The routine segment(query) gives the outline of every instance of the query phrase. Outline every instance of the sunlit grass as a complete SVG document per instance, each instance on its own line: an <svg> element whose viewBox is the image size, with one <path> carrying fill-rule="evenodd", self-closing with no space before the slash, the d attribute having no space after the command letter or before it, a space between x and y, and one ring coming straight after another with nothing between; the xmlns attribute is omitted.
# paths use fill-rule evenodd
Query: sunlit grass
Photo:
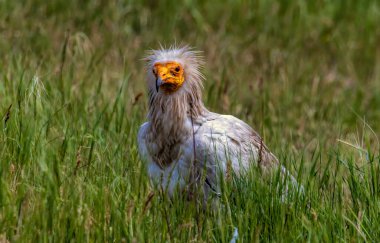
<svg viewBox="0 0 380 243"><path fill-rule="evenodd" d="M0 1L0 241L134 241L138 242L175 241L229 241L236 226L241 242L264 241L375 241L380 238L380 147L379 140L380 122L380 7L378 1L253 1L234 1L227 3L216 1L186 1L182 3L166 0L160 3L139 1L135 3L94 1L16 1ZM232 114L246 121L260 133L270 148L303 185L305 196L282 202L277 179L269 184L256 169L244 178L231 178L223 184L223 192L214 210L205 210L203 206L182 200L170 200L150 187L144 166L138 157L136 137L139 126L145 119L147 111L143 57L146 49L158 47L160 42L167 45L176 42L189 44L204 52L206 81L203 98L212 111Z"/></svg>

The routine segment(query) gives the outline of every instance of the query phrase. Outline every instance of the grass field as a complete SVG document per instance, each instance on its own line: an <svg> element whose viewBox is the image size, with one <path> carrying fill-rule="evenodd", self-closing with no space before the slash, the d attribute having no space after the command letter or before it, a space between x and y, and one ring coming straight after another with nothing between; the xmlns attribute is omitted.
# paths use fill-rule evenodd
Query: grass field
<svg viewBox="0 0 380 243"><path fill-rule="evenodd" d="M161 241L184 242L190 241L229 242L236 226L239 231L239 242L268 241L285 242L376 241L380 239L380 73L380 2L375 0L296 1L173 1L114 1L38 0L22 1L0 0L0 241L42 242L71 241L157 242ZM193 204L181 201L170 202L150 187L144 166L138 157L136 137L139 126L145 119L147 110L143 56L146 50L176 43L188 44L204 52L206 82L203 96L206 104L213 111L232 114L244 120L257 130L271 149L305 187L305 197L281 203L274 185L268 185L255 175L225 183L219 209L211 212L205 211Z"/></svg>

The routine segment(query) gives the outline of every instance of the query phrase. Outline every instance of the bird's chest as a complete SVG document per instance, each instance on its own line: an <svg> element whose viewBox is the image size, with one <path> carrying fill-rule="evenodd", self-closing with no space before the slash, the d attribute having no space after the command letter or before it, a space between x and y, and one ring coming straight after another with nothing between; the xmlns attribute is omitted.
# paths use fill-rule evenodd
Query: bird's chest
<svg viewBox="0 0 380 243"><path fill-rule="evenodd" d="M148 147L149 152L151 155L153 159L160 167L164 167L170 164L179 158L181 154L181 142L179 141L172 140L170 141L162 141L160 142L152 141Z"/></svg>
<svg viewBox="0 0 380 243"><path fill-rule="evenodd" d="M186 148L184 147L191 134L191 130L187 127L174 127L170 128L166 127L158 128L154 133L153 131L147 139L147 147L148 151L155 163L156 163L162 168L166 167L179 159L183 153Z"/></svg>

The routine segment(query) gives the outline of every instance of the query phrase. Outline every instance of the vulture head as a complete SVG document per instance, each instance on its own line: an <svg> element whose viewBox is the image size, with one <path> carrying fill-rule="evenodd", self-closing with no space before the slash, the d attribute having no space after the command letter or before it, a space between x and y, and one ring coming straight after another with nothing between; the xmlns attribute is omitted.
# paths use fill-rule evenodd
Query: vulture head
<svg viewBox="0 0 380 243"><path fill-rule="evenodd" d="M150 95L157 96L163 96L168 99L175 96L192 95L201 91L203 77L200 72L200 68L203 62L200 52L194 51L188 46L186 46L179 48L174 47L167 49L152 50L145 59L147 62L148 86Z"/></svg>

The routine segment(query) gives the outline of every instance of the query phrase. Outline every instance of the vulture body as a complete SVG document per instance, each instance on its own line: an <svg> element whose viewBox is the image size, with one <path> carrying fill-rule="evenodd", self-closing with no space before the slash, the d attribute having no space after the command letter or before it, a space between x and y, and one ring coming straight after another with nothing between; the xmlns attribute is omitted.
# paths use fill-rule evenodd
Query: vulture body
<svg viewBox="0 0 380 243"><path fill-rule="evenodd" d="M258 134L246 123L230 115L222 115L208 111L203 104L201 96L203 76L200 72L200 68L203 62L198 52L193 51L188 47L155 50L151 51L146 58L147 64L147 77L149 97L149 106L148 121L141 126L138 135L138 143L140 156L147 166L149 176L154 184L164 190L171 196L177 192L182 192L189 189L189 185L197 184L202 187L206 197L212 192L219 193L220 176L224 176L231 170L238 175L242 174L253 165L259 166L265 170L279 167L279 161L267 148ZM282 173L287 173L284 167Z"/></svg>

